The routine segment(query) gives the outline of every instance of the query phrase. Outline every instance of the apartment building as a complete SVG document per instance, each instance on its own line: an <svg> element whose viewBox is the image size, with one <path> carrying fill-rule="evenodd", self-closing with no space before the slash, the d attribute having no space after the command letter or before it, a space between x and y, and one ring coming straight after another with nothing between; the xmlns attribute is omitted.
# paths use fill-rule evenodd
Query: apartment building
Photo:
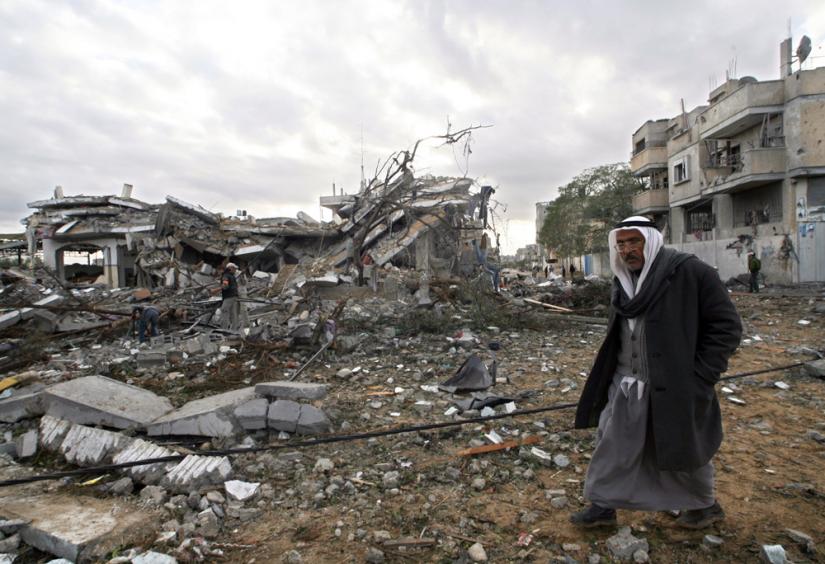
<svg viewBox="0 0 825 564"><path fill-rule="evenodd" d="M668 245L693 253L717 268L724 279L745 272L747 251L754 251L761 258L767 283L793 283L825 280L825 67L793 71L790 38L780 45L781 78L761 82L752 77L730 79L709 93L708 103L668 119L648 120L632 136L631 172L643 181L647 189L633 197L635 213L648 215L664 228Z"/></svg>

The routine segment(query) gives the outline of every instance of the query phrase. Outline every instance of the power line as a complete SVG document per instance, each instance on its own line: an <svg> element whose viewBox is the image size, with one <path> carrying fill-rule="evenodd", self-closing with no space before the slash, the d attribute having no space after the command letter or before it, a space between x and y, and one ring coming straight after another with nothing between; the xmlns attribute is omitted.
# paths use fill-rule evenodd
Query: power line
<svg viewBox="0 0 825 564"><path fill-rule="evenodd" d="M322 437L284 444L204 451L193 453L202 456L234 456L260 452L311 447L312 446L367 439L481 423L501 419L563 410L577 407L578 403L567 403L519 410L507 413L461 420L417 425L368 432ZM101 473L138 466L182 461L187 455L180 454L115 464L103 465L58 472L9 480L0 481L0 488L40 481L52 480L95 473ZM735 379L775 372L803 366L807 362L799 362L787 365L740 373L720 378L719 382Z"/></svg>

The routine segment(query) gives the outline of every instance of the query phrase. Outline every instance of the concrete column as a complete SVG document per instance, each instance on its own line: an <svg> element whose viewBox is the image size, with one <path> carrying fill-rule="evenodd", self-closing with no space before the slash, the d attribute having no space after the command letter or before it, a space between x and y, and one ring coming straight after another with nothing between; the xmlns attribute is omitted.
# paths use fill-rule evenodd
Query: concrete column
<svg viewBox="0 0 825 564"><path fill-rule="evenodd" d="M713 197L712 204L712 209L716 219L716 226L718 230L719 238L727 238L732 237L733 227L733 213L732 196L728 194L718 194Z"/></svg>
<svg viewBox="0 0 825 564"><path fill-rule="evenodd" d="M678 245L679 249L683 247L685 231L685 215L683 207L675 207L671 209L671 226L672 230L671 237L672 244Z"/></svg>
<svg viewBox="0 0 825 564"><path fill-rule="evenodd" d="M61 280L65 280L64 264L63 259L63 253L60 245L51 239L43 239L42 243L43 249L43 260L45 266L55 272L55 273Z"/></svg>
<svg viewBox="0 0 825 564"><path fill-rule="evenodd" d="M119 286L120 279L119 274L118 255L117 244L116 243L109 243L103 247L103 274L107 285L111 288L115 288Z"/></svg>
<svg viewBox="0 0 825 564"><path fill-rule="evenodd" d="M431 249L432 233L428 231L417 238L415 242L416 271L428 273L430 270L430 253Z"/></svg>

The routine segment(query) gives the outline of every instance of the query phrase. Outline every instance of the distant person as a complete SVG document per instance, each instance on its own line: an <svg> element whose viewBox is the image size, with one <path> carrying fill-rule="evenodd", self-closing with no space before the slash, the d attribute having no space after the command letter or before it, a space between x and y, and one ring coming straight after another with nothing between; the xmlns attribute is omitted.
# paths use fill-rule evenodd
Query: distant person
<svg viewBox="0 0 825 564"><path fill-rule="evenodd" d="M238 268L236 264L228 262L221 276L221 295L222 299L221 308L221 325L223 329L229 330L235 332L240 331L241 325L241 318L238 281L236 275Z"/></svg>
<svg viewBox="0 0 825 564"><path fill-rule="evenodd" d="M576 267L572 264L571 263L570 270L570 275L571 279L573 279L575 275L576 271Z"/></svg>
<svg viewBox="0 0 825 564"><path fill-rule="evenodd" d="M132 326L137 325L139 343L146 343L147 331L151 337L155 337L159 335L159 320L160 314L158 310L155 306L150 305L148 306L134 306L132 312Z"/></svg>
<svg viewBox="0 0 825 564"><path fill-rule="evenodd" d="M563 264L562 266L561 273L562 279L566 278L567 273L566 268Z"/></svg>
<svg viewBox="0 0 825 564"><path fill-rule="evenodd" d="M761 261L756 257L755 253L752 251L748 253L748 270L750 274L749 285L750 285L749 290L752 293L759 293L759 284L758 280L761 267Z"/></svg>

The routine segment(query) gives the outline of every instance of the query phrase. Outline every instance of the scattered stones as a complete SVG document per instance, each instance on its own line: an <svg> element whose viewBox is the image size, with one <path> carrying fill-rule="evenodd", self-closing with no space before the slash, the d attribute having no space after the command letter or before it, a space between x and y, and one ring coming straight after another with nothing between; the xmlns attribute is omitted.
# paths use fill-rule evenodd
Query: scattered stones
<svg viewBox="0 0 825 564"><path fill-rule="evenodd" d="M724 543L723 539L717 536L708 534L704 536L703 541L703 546L712 549L717 549L721 547Z"/></svg>
<svg viewBox="0 0 825 564"><path fill-rule="evenodd" d="M477 478L472 481L471 486L474 490L479 491L483 490L486 486L486 481L482 478Z"/></svg>
<svg viewBox="0 0 825 564"><path fill-rule="evenodd" d="M468 549L468 555L470 559L474 562L488 562L488 557L486 551L484 547L481 543L477 542Z"/></svg>
<svg viewBox="0 0 825 564"><path fill-rule="evenodd" d="M553 461L556 466L560 468L567 468L570 464L570 460L566 455L562 454L557 454L553 456Z"/></svg>
<svg viewBox="0 0 825 564"><path fill-rule="evenodd" d="M627 561L633 559L636 552L640 550L647 552L649 548L647 540L638 538L632 535L630 527L620 527L618 533L608 538L606 544L613 558L622 561Z"/></svg>
<svg viewBox="0 0 825 564"><path fill-rule="evenodd" d="M131 560L132 564L177 564L177 559L169 555L152 551L147 551L135 557Z"/></svg>
<svg viewBox="0 0 825 564"><path fill-rule="evenodd" d="M127 495L132 493L134 489L134 484L131 478L127 477L123 477L113 482L109 485L109 491L116 495Z"/></svg>
<svg viewBox="0 0 825 564"><path fill-rule="evenodd" d="M319 458L316 462L313 468L314 472L328 472L334 469L335 465L331 459L325 458Z"/></svg>
<svg viewBox="0 0 825 564"><path fill-rule="evenodd" d="M140 498L148 502L153 505L158 506L162 505L167 500L167 493L165 489L159 486L151 486L151 485L143 488L140 493Z"/></svg>
<svg viewBox="0 0 825 564"><path fill-rule="evenodd" d="M815 544L813 538L809 535L800 531L788 528L789 529L785 529L786 534L795 542L803 546L804 553L815 553Z"/></svg>
<svg viewBox="0 0 825 564"><path fill-rule="evenodd" d="M365 562L372 564L380 564L385 561L385 557L384 552L374 547L369 547L365 555Z"/></svg>
<svg viewBox="0 0 825 564"><path fill-rule="evenodd" d="M804 368L809 375L820 378L825 378L825 359L820 359L808 362L804 364Z"/></svg>
<svg viewBox="0 0 825 564"><path fill-rule="evenodd" d="M550 502L551 506L555 509L563 509L568 506L568 498L565 496L559 496L557 497L551 498Z"/></svg>

